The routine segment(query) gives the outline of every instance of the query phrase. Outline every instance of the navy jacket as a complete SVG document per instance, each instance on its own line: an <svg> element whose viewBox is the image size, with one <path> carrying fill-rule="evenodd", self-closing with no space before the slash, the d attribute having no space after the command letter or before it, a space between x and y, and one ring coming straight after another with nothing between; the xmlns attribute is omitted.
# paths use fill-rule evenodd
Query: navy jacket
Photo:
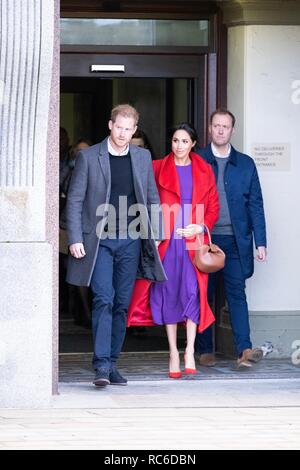
<svg viewBox="0 0 300 470"><path fill-rule="evenodd" d="M231 146L231 151L224 175L224 183L232 225L237 244L244 275L246 279L252 276L254 269L253 242L253 235L256 248L259 246L266 246L266 227L262 194L259 179L256 167L252 158L247 155L240 153ZM194 151L197 153L212 166L217 180L218 172L218 167L216 159L212 153L211 144L203 148L196 147Z"/></svg>

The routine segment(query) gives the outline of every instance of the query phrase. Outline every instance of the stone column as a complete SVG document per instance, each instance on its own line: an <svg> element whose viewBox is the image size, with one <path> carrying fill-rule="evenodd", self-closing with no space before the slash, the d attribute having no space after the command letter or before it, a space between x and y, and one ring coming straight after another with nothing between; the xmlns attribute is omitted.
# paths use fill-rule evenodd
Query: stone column
<svg viewBox="0 0 300 470"><path fill-rule="evenodd" d="M53 271L55 265L57 221L57 198L58 136L52 126L57 124L57 106L58 94L57 79L53 74L54 64L55 39L54 30L58 3L53 0L1 0L0 77L0 277L0 381L0 406L19 406L40 407L48 404L52 394L53 326L53 285L57 284Z"/></svg>

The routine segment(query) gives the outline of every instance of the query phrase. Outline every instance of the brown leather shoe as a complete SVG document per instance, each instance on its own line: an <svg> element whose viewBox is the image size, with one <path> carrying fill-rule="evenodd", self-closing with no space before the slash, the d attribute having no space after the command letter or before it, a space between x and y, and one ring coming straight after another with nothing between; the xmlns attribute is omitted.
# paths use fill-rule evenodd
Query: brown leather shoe
<svg viewBox="0 0 300 470"><path fill-rule="evenodd" d="M212 353L205 353L200 355L199 364L202 366L208 367L212 367L216 365L216 359L214 354Z"/></svg>

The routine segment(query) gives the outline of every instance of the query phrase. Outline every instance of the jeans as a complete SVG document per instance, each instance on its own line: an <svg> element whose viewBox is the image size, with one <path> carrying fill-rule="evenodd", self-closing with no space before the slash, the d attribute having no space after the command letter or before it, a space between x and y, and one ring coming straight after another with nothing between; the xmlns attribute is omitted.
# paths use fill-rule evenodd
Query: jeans
<svg viewBox="0 0 300 470"><path fill-rule="evenodd" d="M97 257L91 281L91 289L93 294L92 311L92 326L94 347L93 364L94 370L103 367L108 369L116 363L122 348L126 332L126 317L136 277L140 256L141 240L123 239L108 239L100 241Z"/></svg>

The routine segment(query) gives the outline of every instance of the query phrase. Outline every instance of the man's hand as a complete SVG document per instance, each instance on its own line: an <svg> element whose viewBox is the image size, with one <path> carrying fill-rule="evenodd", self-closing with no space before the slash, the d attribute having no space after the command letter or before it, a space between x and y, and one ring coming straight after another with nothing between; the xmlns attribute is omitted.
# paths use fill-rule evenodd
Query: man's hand
<svg viewBox="0 0 300 470"><path fill-rule="evenodd" d="M84 257L86 254L83 243L74 243L69 246L69 249L72 256L79 259Z"/></svg>
<svg viewBox="0 0 300 470"><path fill-rule="evenodd" d="M258 246L260 247L257 247L257 254L255 258L256 260L261 261L265 261L267 256L266 247L262 246Z"/></svg>
<svg viewBox="0 0 300 470"><path fill-rule="evenodd" d="M204 230L204 229L203 225L194 224L190 224L184 228L178 228L176 231L177 234L187 238L197 236L195 235L201 234Z"/></svg>

